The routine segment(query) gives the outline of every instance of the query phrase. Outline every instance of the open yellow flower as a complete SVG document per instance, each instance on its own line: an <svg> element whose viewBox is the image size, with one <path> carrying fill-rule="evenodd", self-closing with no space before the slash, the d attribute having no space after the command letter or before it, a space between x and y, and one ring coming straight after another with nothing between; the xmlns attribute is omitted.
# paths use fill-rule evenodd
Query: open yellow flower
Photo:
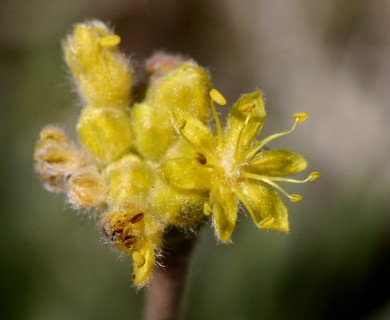
<svg viewBox="0 0 390 320"><path fill-rule="evenodd" d="M304 121L307 117L307 113L297 113L292 116L296 120L290 130L274 134L260 141L256 140L265 120L266 114L261 91L257 91L244 95L233 105L228 117L225 130L223 130L214 103L211 104L216 126L216 134L189 113L172 111L172 117L177 130L186 142L190 145L192 150L186 156L167 160L160 165L160 172L169 184L176 188L186 190L209 190L209 198L204 204L204 215L212 214L213 222L218 238L223 241L229 240L236 223L239 201L243 204L258 227L264 229L273 229L281 231L289 231L287 210L275 189L287 196L291 201L296 202L303 198L299 195L287 193L277 182L283 182L302 183L315 180L320 176L318 172L312 172L305 180L300 180L284 177L289 175L298 173L305 169L307 164L302 156L286 150L264 150L264 146L271 141L292 132L300 122ZM225 98L213 88L210 92L211 100L221 105L227 104Z"/></svg>

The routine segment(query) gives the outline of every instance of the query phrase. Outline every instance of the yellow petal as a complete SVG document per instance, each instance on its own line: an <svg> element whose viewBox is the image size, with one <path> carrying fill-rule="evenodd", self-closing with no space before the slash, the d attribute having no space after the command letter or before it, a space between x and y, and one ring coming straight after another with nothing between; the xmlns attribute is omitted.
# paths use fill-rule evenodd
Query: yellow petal
<svg viewBox="0 0 390 320"><path fill-rule="evenodd" d="M256 91L252 93L243 95L233 106L229 114L226 125L225 136L225 145L229 146L230 145L236 146L240 138L240 150L250 147L254 140L258 135L265 120L266 114L261 91ZM245 123L248 116L250 117L246 125Z"/></svg>
<svg viewBox="0 0 390 320"><path fill-rule="evenodd" d="M101 108L98 106L92 105L82 109L78 125L78 134L81 142L88 151L98 160L105 164L115 160L129 149L133 141L133 137L130 124L128 111L116 108Z"/></svg>
<svg viewBox="0 0 390 320"><path fill-rule="evenodd" d="M230 238L236 224L238 207L236 195L232 192L221 187L216 193L214 201L213 210L213 222L217 236L221 241L228 241Z"/></svg>
<svg viewBox="0 0 390 320"><path fill-rule="evenodd" d="M289 228L288 215L287 209L276 192L270 187L261 182L255 182L247 181L240 184L240 192L244 198L242 202L252 217L257 226L262 229L272 229L284 232L288 232Z"/></svg>
<svg viewBox="0 0 390 320"><path fill-rule="evenodd" d="M203 166L194 158L179 158L177 159L171 159L164 162L160 167L160 172L167 183L176 188L187 190L207 190L210 186L210 169Z"/></svg>
<svg viewBox="0 0 390 320"><path fill-rule="evenodd" d="M285 150L270 150L268 151L260 152L252 159L249 166L247 170L254 173L262 175L275 176L283 176L298 173L302 171L307 168L307 163L305 159L301 156L295 153Z"/></svg>

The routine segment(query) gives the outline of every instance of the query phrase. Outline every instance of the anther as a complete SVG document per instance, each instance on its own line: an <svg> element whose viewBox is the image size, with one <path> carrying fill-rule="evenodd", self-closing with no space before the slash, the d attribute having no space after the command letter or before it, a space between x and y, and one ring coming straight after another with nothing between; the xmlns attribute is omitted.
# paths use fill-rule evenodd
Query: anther
<svg viewBox="0 0 390 320"><path fill-rule="evenodd" d="M298 202L302 200L304 198L300 195L296 194L291 194L290 200L293 202Z"/></svg>
<svg viewBox="0 0 390 320"><path fill-rule="evenodd" d="M220 92L215 89L212 89L209 93L212 100L216 103L222 106L226 105L226 100Z"/></svg>
<svg viewBox="0 0 390 320"><path fill-rule="evenodd" d="M273 224L275 220L275 218L273 217L268 217L264 219L258 223L258 226L261 228L266 228Z"/></svg>
<svg viewBox="0 0 390 320"><path fill-rule="evenodd" d="M137 223L138 222L143 219L144 215L141 211L140 213L138 213L131 218L129 220L130 223L133 224Z"/></svg>
<svg viewBox="0 0 390 320"><path fill-rule="evenodd" d="M134 262L137 266L139 268L141 268L145 263L145 258L140 252L137 251L133 252L132 257L132 258Z"/></svg>
<svg viewBox="0 0 390 320"><path fill-rule="evenodd" d="M204 155L204 154L198 152L195 154L195 158L201 165L205 165L207 162L207 160L205 156Z"/></svg>
<svg viewBox="0 0 390 320"><path fill-rule="evenodd" d="M313 172L309 174L308 181L314 181L320 178L320 176L321 176L319 172Z"/></svg>
<svg viewBox="0 0 390 320"><path fill-rule="evenodd" d="M133 246L137 239L136 236L132 235L128 235L124 237L122 241L125 246L129 249Z"/></svg>
<svg viewBox="0 0 390 320"><path fill-rule="evenodd" d="M117 35L113 34L114 35L109 35L101 38L99 39L99 43L102 47L107 48L111 48L116 46L121 42L121 38Z"/></svg>
<svg viewBox="0 0 390 320"><path fill-rule="evenodd" d="M292 117L296 119L298 123L300 123L304 121L308 118L308 114L304 112L296 112L298 113L294 113Z"/></svg>
<svg viewBox="0 0 390 320"><path fill-rule="evenodd" d="M204 215L209 216L211 215L212 211L212 210L208 202L205 202L204 205Z"/></svg>
<svg viewBox="0 0 390 320"><path fill-rule="evenodd" d="M251 103L247 103L243 105L239 108L242 112L247 113L251 112L255 107L256 106L255 104L250 102Z"/></svg>

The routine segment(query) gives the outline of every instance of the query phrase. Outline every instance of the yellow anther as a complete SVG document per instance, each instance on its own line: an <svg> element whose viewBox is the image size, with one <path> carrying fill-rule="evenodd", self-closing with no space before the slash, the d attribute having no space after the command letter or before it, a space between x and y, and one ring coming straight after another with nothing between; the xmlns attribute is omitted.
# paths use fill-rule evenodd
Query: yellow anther
<svg viewBox="0 0 390 320"><path fill-rule="evenodd" d="M319 172L313 172L309 174L308 181L314 181L320 178L320 176L321 176Z"/></svg>
<svg viewBox="0 0 390 320"><path fill-rule="evenodd" d="M302 112L296 112L298 113L294 113L292 117L298 120L298 123L300 123L304 121L308 118L308 113Z"/></svg>
<svg viewBox="0 0 390 320"><path fill-rule="evenodd" d="M121 38L117 35L113 34L114 35L110 35L100 38L99 40L99 44L103 47L107 48L111 48L116 46L121 42Z"/></svg>
<svg viewBox="0 0 390 320"><path fill-rule="evenodd" d="M139 268L141 268L145 263L145 258L140 252L137 251L133 252L132 257L132 258L134 262L137 266Z"/></svg>
<svg viewBox="0 0 390 320"><path fill-rule="evenodd" d="M273 224L275 220L275 218L273 217L268 217L264 219L258 223L258 227L265 229L269 226Z"/></svg>
<svg viewBox="0 0 390 320"><path fill-rule="evenodd" d="M226 105L226 100L220 92L215 89L212 89L209 93L212 100L216 103L222 106Z"/></svg>
<svg viewBox="0 0 390 320"><path fill-rule="evenodd" d="M204 205L204 215L209 216L211 215L212 211L212 210L208 202L205 202Z"/></svg>
<svg viewBox="0 0 390 320"><path fill-rule="evenodd" d="M302 200L304 198L300 195L296 194L291 194L290 199L292 202L298 202Z"/></svg>
<svg viewBox="0 0 390 320"><path fill-rule="evenodd" d="M240 105L240 110L245 113L249 113L250 112L254 109L256 105L253 103L247 103L245 104L241 106Z"/></svg>

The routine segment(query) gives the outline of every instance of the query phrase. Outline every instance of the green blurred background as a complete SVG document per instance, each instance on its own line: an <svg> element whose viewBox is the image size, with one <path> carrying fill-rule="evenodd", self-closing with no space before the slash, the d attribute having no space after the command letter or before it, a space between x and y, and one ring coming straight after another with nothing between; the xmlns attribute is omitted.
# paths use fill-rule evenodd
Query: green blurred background
<svg viewBox="0 0 390 320"><path fill-rule="evenodd" d="M137 292L131 285L129 258L120 256L105 244L91 219L70 209L62 197L47 193L33 173L32 150L40 129L48 123L61 124L73 138L79 107L62 58L61 41L74 23L95 18L111 23L122 37L122 47L141 70L144 59L159 49L189 55L212 72L214 85L232 102L241 94L259 88L266 92L268 119L263 135L290 127L292 112L308 111L311 117L290 136L277 141L271 147L289 148L306 156L310 163L310 170L321 171L323 177L314 183L290 188L306 197L298 204L288 203L292 230L288 235L257 230L250 218L242 214L231 245L217 245L210 227L202 231L192 264L185 319L390 319L390 187L390 125L390 2L386 0L254 0L238 1L164 0L83 0L2 0L0 4L0 141L1 145L0 174L1 231L0 235L1 319L141 319L145 289Z"/></svg>

